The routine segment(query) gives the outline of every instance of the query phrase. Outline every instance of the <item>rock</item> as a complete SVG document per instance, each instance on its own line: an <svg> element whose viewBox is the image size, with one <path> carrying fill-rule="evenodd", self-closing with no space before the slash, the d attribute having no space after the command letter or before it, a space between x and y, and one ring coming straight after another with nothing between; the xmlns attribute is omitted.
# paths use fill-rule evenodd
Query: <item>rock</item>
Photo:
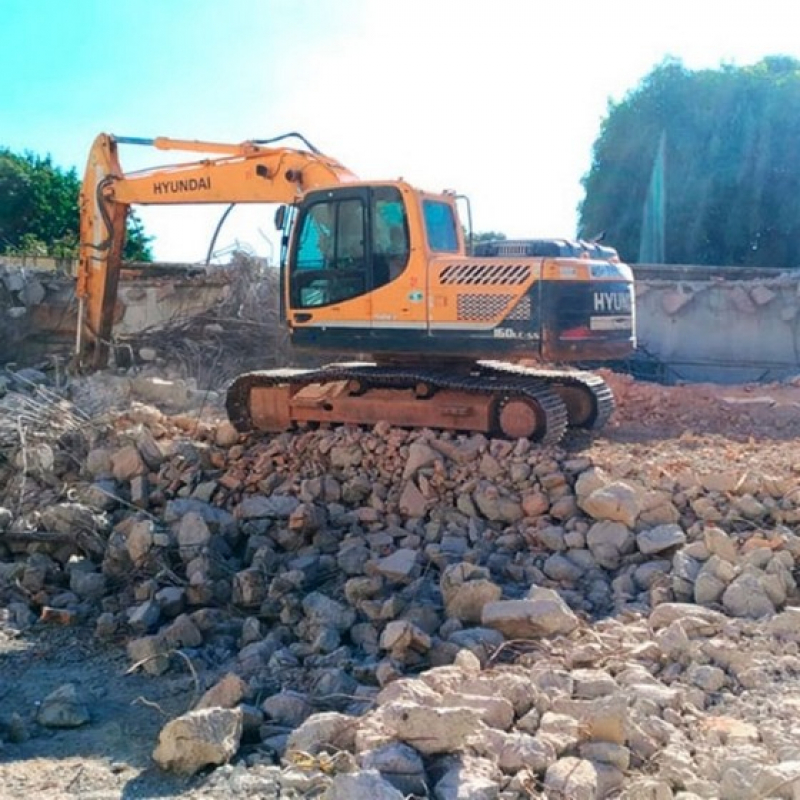
<svg viewBox="0 0 800 800"><path fill-rule="evenodd" d="M344 631L350 628L356 621L356 613L354 609L349 608L319 592L312 592L304 597L302 603L303 611L310 623L318 628L331 628L338 631Z"/></svg>
<svg viewBox="0 0 800 800"><path fill-rule="evenodd" d="M719 556L720 558L733 564L737 563L738 558L737 549L734 541L724 531L717 527L713 526L707 526L704 532L704 540L706 547L711 554Z"/></svg>
<svg viewBox="0 0 800 800"><path fill-rule="evenodd" d="M237 674L229 673L203 694L195 706L195 710L207 708L235 708L243 699L247 690L247 684Z"/></svg>
<svg viewBox="0 0 800 800"><path fill-rule="evenodd" d="M508 700L500 696L484 696L467 694L461 692L445 694L440 701L441 707L460 707L472 709L478 712L482 721L489 727L504 730L510 729L514 721L514 707Z"/></svg>
<svg viewBox="0 0 800 800"><path fill-rule="evenodd" d="M458 755L447 760L445 771L435 784L433 797L437 800L498 800L500 790L500 776L490 760L467 755Z"/></svg>
<svg viewBox="0 0 800 800"><path fill-rule="evenodd" d="M595 800L598 796L598 777L594 766L590 761L573 757L563 757L547 768L544 781L545 790L553 795L574 800Z"/></svg>
<svg viewBox="0 0 800 800"><path fill-rule="evenodd" d="M625 744L627 726L629 717L627 700L624 694L617 694L590 700L555 699L550 706L555 713L574 717L580 724L584 740L609 742L619 744ZM542 725L546 722L543 716Z"/></svg>
<svg viewBox="0 0 800 800"><path fill-rule="evenodd" d="M535 587L524 600L511 600L488 603L483 607L482 625L500 630L507 639L522 639L571 633L579 624L579 620L557 593L551 590Z"/></svg>
<svg viewBox="0 0 800 800"><path fill-rule="evenodd" d="M486 481L482 481L473 494L473 500L483 516L490 521L510 523L516 522L524 517L524 511L521 503L500 493L496 486Z"/></svg>
<svg viewBox="0 0 800 800"><path fill-rule="evenodd" d="M540 774L556 761L556 752L553 744L544 738L520 732L507 733L493 729L487 729L470 738L470 745L483 755L488 756L495 760L502 771L508 774L514 774L526 768Z"/></svg>
<svg viewBox="0 0 800 800"><path fill-rule="evenodd" d="M323 796L324 800L404 800L405 795L384 779L377 770L365 770L353 773L343 773L335 775L331 784Z"/></svg>
<svg viewBox="0 0 800 800"><path fill-rule="evenodd" d="M596 520L605 520L621 522L630 528L634 527L637 518L642 509L641 502L637 490L632 486L624 482L618 481L596 489L587 496L578 496L578 504L580 508Z"/></svg>
<svg viewBox="0 0 800 800"><path fill-rule="evenodd" d="M727 587L722 597L722 605L731 616L755 619L773 615L777 610L758 576L747 570L739 576Z"/></svg>
<svg viewBox="0 0 800 800"><path fill-rule="evenodd" d="M468 623L480 623L483 609L487 603L499 600L502 594L502 588L490 580L488 570L465 562L448 566L443 572L440 581L440 587L444 601L447 616Z"/></svg>
<svg viewBox="0 0 800 800"><path fill-rule="evenodd" d="M723 627L727 618L721 613L686 603L661 603L650 613L649 624L654 629L659 629L679 620L684 624L685 629L693 636L702 632L712 636Z"/></svg>
<svg viewBox="0 0 800 800"><path fill-rule="evenodd" d="M90 721L90 712L84 701L80 698L77 688L73 683L62 685L44 699L36 714L37 722L45 727L54 728L74 728L85 724Z"/></svg>
<svg viewBox="0 0 800 800"><path fill-rule="evenodd" d="M413 442L409 447L409 454L404 468L403 477L403 481L408 481L416 475L417 471L432 464L437 461L442 459L441 454L423 442Z"/></svg>
<svg viewBox="0 0 800 800"><path fill-rule="evenodd" d="M621 522L601 521L592 525L587 534L586 541L587 546L598 563L607 569L618 569L621 557L633 551L636 540L632 531Z"/></svg>
<svg viewBox="0 0 800 800"><path fill-rule="evenodd" d="M242 733L243 715L240 709L207 708L190 712L167 723L159 734L158 744L153 753L153 758L161 768L188 775L194 774L206 766L227 763L235 754L238 749Z"/></svg>
<svg viewBox="0 0 800 800"><path fill-rule="evenodd" d="M413 480L406 481L398 503L399 509L401 513L408 517L415 518L421 518L425 516L428 508L428 502Z"/></svg>
<svg viewBox="0 0 800 800"><path fill-rule="evenodd" d="M658 526L649 530L643 531L637 535L636 540L639 550L646 555L652 555L686 543L686 535L679 525L675 524L667 524Z"/></svg>
<svg viewBox="0 0 800 800"><path fill-rule="evenodd" d="M418 551L407 548L400 548L390 555L383 558L378 561L375 567L377 573L389 580L396 583L409 583L418 570L417 562Z"/></svg>
<svg viewBox="0 0 800 800"><path fill-rule="evenodd" d="M231 447L239 442L240 434L230 422L226 421L219 424L216 430L214 439L216 444L221 447Z"/></svg>
<svg viewBox="0 0 800 800"><path fill-rule="evenodd" d="M172 381L161 378L141 375L134 378L131 382L131 391L139 398L145 402L172 410L182 410L190 407L190 396L187 384L182 381Z"/></svg>
<svg viewBox="0 0 800 800"><path fill-rule="evenodd" d="M390 655L394 658L402 660L408 652L424 653L431 649L431 637L415 625L407 620L395 620L388 623L380 637L380 648L390 651Z"/></svg>
<svg viewBox="0 0 800 800"><path fill-rule="evenodd" d="M449 708L433 708L408 702L393 702L381 707L381 719L385 727L397 738L407 743L424 755L453 752L462 748L468 739L483 728L480 711L461 707Z"/></svg>
<svg viewBox="0 0 800 800"><path fill-rule="evenodd" d="M408 795L425 795L426 778L423 760L416 750L400 742L392 742L381 747L360 753L359 758L360 766L366 770L377 770L385 780L401 792L404 797Z"/></svg>
<svg viewBox="0 0 800 800"><path fill-rule="evenodd" d="M306 695L296 691L286 689L264 700L260 707L270 719L281 725L291 728L297 728L307 718L311 715L313 708Z"/></svg>
<svg viewBox="0 0 800 800"><path fill-rule="evenodd" d="M201 515L195 512L189 512L182 517L177 530L177 537L180 556L186 564L201 553L208 545L211 539L211 532L206 522Z"/></svg>
<svg viewBox="0 0 800 800"><path fill-rule="evenodd" d="M269 496L259 495L253 495L242 501L236 508L236 515L242 520L259 519L269 519L288 520L301 502L295 497L286 495L273 495Z"/></svg>
<svg viewBox="0 0 800 800"><path fill-rule="evenodd" d="M358 722L356 718L336 712L321 712L313 715L304 720L290 735L287 744L287 750L294 750L316 755L327 749L352 751L355 741L355 735Z"/></svg>
<svg viewBox="0 0 800 800"><path fill-rule="evenodd" d="M133 478L142 474L147 470L138 450L135 446L131 445L119 450L111 456L111 468L114 478L120 481L129 481Z"/></svg>

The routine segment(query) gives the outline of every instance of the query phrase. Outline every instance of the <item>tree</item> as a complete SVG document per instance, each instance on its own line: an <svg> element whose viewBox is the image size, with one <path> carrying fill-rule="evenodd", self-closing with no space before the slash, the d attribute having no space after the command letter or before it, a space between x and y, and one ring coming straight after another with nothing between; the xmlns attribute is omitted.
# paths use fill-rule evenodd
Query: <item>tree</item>
<svg viewBox="0 0 800 800"><path fill-rule="evenodd" d="M54 165L49 155L43 158L32 153L16 154L5 148L0 148L0 197L4 198L0 206L0 252L73 257L77 256L79 233L79 201L80 182L74 169L64 170ZM124 258L148 262L152 260L150 245L152 238L147 236L138 217L133 212L129 216Z"/></svg>
<svg viewBox="0 0 800 800"><path fill-rule="evenodd" d="M688 71L679 60L668 59L657 66L620 102L611 104L593 148L592 166L583 180L585 197L579 208L579 236L586 238L603 231L625 260L635 261L640 250L644 212L659 145L663 143L663 198L666 258L669 263L790 267L800 266L800 147L800 62L788 57L769 57L750 67L722 66L715 70Z"/></svg>

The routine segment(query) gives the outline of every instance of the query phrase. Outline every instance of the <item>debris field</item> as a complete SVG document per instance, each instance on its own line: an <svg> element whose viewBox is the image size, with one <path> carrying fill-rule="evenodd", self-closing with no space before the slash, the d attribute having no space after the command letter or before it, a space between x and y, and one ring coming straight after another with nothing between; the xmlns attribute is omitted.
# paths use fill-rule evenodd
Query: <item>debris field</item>
<svg viewBox="0 0 800 800"><path fill-rule="evenodd" d="M655 386L608 373L620 405L605 431L569 434L559 448L424 430L325 428L267 436L240 437L215 407L216 397L180 382L103 374L56 389L25 370L4 381L0 417L0 797L104 798L185 797L480 800L628 798L638 800L800 798L800 616L797 563L800 556L800 457L794 444L800 429L800 389L792 383L749 387Z"/></svg>

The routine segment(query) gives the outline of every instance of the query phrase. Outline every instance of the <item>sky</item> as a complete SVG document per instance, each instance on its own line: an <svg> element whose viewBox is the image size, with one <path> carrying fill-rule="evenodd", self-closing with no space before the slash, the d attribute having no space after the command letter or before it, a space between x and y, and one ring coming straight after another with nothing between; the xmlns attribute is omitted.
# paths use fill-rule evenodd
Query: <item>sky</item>
<svg viewBox="0 0 800 800"><path fill-rule="evenodd" d="M469 196L475 231L501 231L509 237L574 237L582 179L591 166L592 147L610 103L621 100L658 62L671 55L693 69L752 64L767 55L800 55L800 4L795 0L668 0L660 3L633 0L209 0L0 0L0 147L50 156L60 168L82 170L96 134L238 142L297 131L365 180L403 178L425 190L453 189ZM204 260L222 207L137 207L159 261ZM273 259L277 256L272 208L239 206L226 221L216 247L223 251L234 245ZM130 171L181 161L182 155L126 145L120 152L123 170Z"/></svg>

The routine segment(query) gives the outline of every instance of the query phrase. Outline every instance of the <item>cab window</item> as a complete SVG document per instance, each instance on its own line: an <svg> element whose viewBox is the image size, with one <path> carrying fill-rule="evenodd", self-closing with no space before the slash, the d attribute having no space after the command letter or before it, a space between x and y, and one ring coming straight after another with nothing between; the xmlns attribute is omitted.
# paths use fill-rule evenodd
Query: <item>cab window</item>
<svg viewBox="0 0 800 800"><path fill-rule="evenodd" d="M308 207L299 222L298 245L293 266L293 299L296 306L302 308L322 306L350 299L366 292L368 288L365 233L366 227L365 205L361 198L351 198L318 202Z"/></svg>
<svg viewBox="0 0 800 800"><path fill-rule="evenodd" d="M458 252L458 241L456 223L452 206L441 201L423 200L423 212L429 248L435 252Z"/></svg>
<svg viewBox="0 0 800 800"><path fill-rule="evenodd" d="M410 255L408 226L402 196L399 190L394 187L379 187L372 192L372 242L374 285L378 287L396 279L407 267Z"/></svg>

